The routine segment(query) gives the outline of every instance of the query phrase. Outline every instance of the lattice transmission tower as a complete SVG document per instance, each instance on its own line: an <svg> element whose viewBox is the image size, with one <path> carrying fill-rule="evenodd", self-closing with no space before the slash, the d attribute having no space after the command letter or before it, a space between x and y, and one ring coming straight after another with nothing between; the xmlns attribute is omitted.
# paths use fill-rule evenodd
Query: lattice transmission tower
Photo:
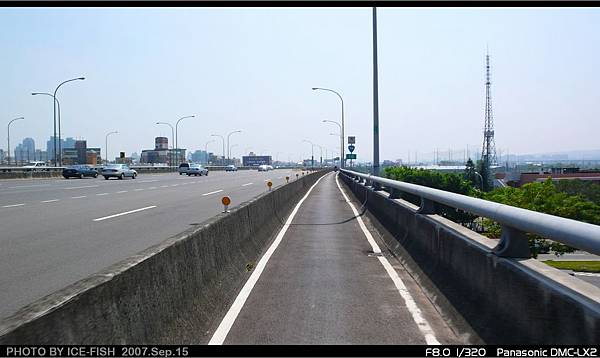
<svg viewBox="0 0 600 358"><path fill-rule="evenodd" d="M491 88L490 58L489 53L486 53L486 83L485 81L486 89L485 116L484 137L483 142L481 159L487 168L492 165L497 165L495 142L494 135L493 113L492 109Z"/></svg>

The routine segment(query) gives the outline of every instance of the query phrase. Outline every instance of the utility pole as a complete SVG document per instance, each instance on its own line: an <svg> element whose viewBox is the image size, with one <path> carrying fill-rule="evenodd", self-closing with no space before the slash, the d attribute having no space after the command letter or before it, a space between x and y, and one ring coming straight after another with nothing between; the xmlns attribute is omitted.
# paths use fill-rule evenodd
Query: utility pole
<svg viewBox="0 0 600 358"><path fill-rule="evenodd" d="M372 175L378 176L380 172L379 155L379 123L378 100L378 75L377 68L378 70L377 59L377 11L375 6L372 10L373 18L373 168Z"/></svg>

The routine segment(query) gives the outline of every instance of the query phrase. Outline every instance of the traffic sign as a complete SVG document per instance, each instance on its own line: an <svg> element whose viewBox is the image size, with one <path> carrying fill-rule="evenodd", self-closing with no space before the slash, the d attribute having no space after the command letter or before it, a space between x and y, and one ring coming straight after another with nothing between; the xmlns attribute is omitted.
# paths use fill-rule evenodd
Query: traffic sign
<svg viewBox="0 0 600 358"><path fill-rule="evenodd" d="M355 146L353 144L349 144L351 145L348 145L348 148L351 154L354 150L355 148Z"/></svg>
<svg viewBox="0 0 600 358"><path fill-rule="evenodd" d="M355 136L348 136L348 144L355 144Z"/></svg>
<svg viewBox="0 0 600 358"><path fill-rule="evenodd" d="M346 154L346 159L356 159L356 154Z"/></svg>

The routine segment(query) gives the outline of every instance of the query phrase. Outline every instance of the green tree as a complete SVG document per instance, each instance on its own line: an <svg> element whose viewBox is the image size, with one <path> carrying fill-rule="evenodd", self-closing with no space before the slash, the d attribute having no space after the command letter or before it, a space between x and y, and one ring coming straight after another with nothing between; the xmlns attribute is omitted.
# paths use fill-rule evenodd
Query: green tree
<svg viewBox="0 0 600 358"><path fill-rule="evenodd" d="M485 161L481 160L477 160L477 168L479 173L480 173L482 181L482 187L484 192L487 192L493 189L492 178L492 173L491 173L489 165L487 165Z"/></svg>
<svg viewBox="0 0 600 358"><path fill-rule="evenodd" d="M480 180L476 173L476 168L474 163L471 158L468 158L467 162L466 163L464 174L464 179L470 182L473 187L476 188L480 188Z"/></svg>
<svg viewBox="0 0 600 358"><path fill-rule="evenodd" d="M437 171L413 168L404 166L400 167L389 167L384 169L385 177L392 179L429 187L460 194L471 196L480 196L479 192L473 189L471 182L464 179L462 174L456 173L445 173ZM435 203L436 212L449 219L468 227L473 227L473 222L476 216L454 208L437 203ZM420 205L420 197L406 193L402 193L400 197L416 205Z"/></svg>
<svg viewBox="0 0 600 358"><path fill-rule="evenodd" d="M574 179L572 180L558 180L555 184L558 191L563 192L570 195L580 195L586 199L600 206L600 184L590 181L586 181L578 179Z"/></svg>
<svg viewBox="0 0 600 358"><path fill-rule="evenodd" d="M600 206L588 200L581 195L572 195L559 191L550 178L543 182L535 182L526 184L519 188L506 187L497 189L484 195L484 199L504 204L553 215L572 219L593 224L600 225ZM560 255L568 252L572 252L576 249L560 243L554 242L533 234L528 234L530 248L534 257L539 253L548 250ZM493 238L500 238L500 225L488 219L484 219L484 225L486 229L486 235Z"/></svg>

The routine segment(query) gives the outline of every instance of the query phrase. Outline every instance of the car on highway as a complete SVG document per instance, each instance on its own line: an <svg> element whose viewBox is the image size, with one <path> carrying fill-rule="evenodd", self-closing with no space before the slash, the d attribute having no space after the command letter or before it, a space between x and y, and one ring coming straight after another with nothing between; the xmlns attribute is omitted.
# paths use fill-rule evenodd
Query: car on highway
<svg viewBox="0 0 600 358"><path fill-rule="evenodd" d="M186 174L187 174L188 171L190 167L190 164L188 163L181 163L178 169L179 175Z"/></svg>
<svg viewBox="0 0 600 358"><path fill-rule="evenodd" d="M261 165L258 167L258 171L266 171L273 170L273 166L269 165Z"/></svg>
<svg viewBox="0 0 600 358"><path fill-rule="evenodd" d="M134 180L137 176L137 171L130 169L127 165L123 164L109 164L102 169L101 174L107 180L112 177L115 177L119 179L123 179L126 177L130 177Z"/></svg>
<svg viewBox="0 0 600 358"><path fill-rule="evenodd" d="M47 166L45 162L41 161L32 161L23 166L22 168L27 170L27 171L40 169L47 168Z"/></svg>
<svg viewBox="0 0 600 358"><path fill-rule="evenodd" d="M208 169L199 164L191 164L188 169L187 171L187 175L189 176L193 175L198 176L203 176L201 175L207 176L208 174Z"/></svg>
<svg viewBox="0 0 600 358"><path fill-rule="evenodd" d="M225 171L236 171L238 170L236 166L234 165L227 165L225 169Z"/></svg>
<svg viewBox="0 0 600 358"><path fill-rule="evenodd" d="M85 177L89 177L98 178L98 171L94 168L88 165L74 165L63 169L62 174L65 179L68 179L72 177L83 179Z"/></svg>

